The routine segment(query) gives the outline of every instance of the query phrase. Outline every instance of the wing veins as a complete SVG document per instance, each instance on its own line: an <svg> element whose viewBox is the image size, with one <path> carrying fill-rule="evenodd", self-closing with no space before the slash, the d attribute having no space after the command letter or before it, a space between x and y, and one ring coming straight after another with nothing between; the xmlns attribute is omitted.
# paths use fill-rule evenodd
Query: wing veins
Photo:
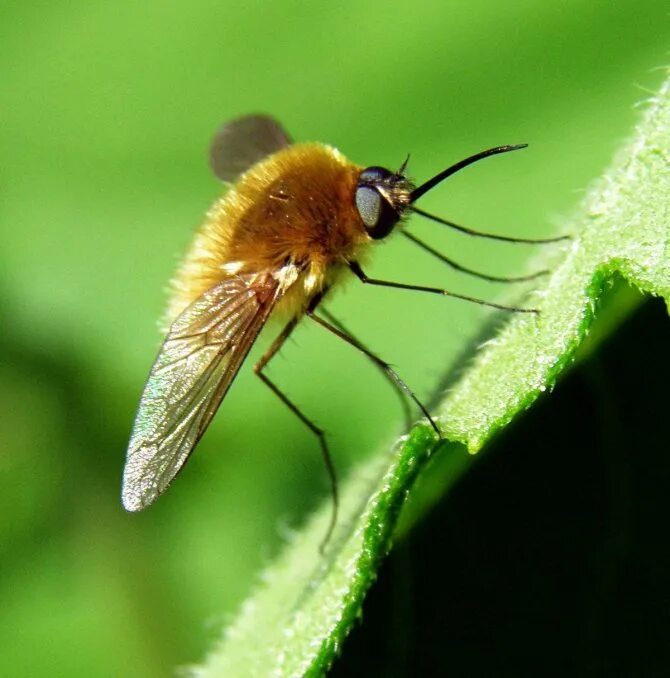
<svg viewBox="0 0 670 678"><path fill-rule="evenodd" d="M197 402L202 394L203 390L207 385L212 375L220 365L224 356L229 352L219 352L212 360L202 372L194 386L190 389L182 396L176 400L172 409L181 409L191 411L195 409L191 407L193 403ZM148 444L157 444L159 441L168 439L179 425L179 418L175 417L169 427L148 440ZM184 401L188 396L188 402ZM159 448L163 446L159 445Z"/></svg>
<svg viewBox="0 0 670 678"><path fill-rule="evenodd" d="M283 291L275 278L269 275L250 274L228 279L204 293L175 320L154 364L143 393L130 442L124 478L123 503L128 510L139 510L151 503L164 491L180 470L207 428L254 342ZM187 332L189 328L198 327L198 331Z"/></svg>
<svg viewBox="0 0 670 678"><path fill-rule="evenodd" d="M202 351L215 346L219 346L224 347L217 351L215 355L204 369L192 387L176 400L172 409L190 410L192 404L198 400L213 374L214 374L225 357L235 350L236 344L229 342L223 342L219 341L209 343L199 347L187 356L183 356L176 361L176 364L192 357ZM178 417L176 417L174 422L166 431L159 434L149 440L150 443L156 443L157 440L168 438L179 423ZM240 331L246 331L248 325ZM188 397L188 401L184 404L184 399ZM161 365L160 372L165 368ZM163 395L162 399L168 401Z"/></svg>
<svg viewBox="0 0 670 678"><path fill-rule="evenodd" d="M223 316L220 319L217 315L218 310L225 305L225 302L218 302L216 306L209 309L209 314L211 318L208 324L204 326L197 332L186 335L181 335L169 336L170 341L188 340L202 335L206 335L215 327L221 325L232 316L240 314L246 304L256 300L255 294L246 287L246 291L251 293L244 297Z"/></svg>

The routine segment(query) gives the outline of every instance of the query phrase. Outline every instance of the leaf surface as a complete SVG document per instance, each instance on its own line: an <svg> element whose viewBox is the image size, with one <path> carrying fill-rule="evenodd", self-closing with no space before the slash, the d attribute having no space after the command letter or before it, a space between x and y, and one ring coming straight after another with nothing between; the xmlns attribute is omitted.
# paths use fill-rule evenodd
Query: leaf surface
<svg viewBox="0 0 670 678"><path fill-rule="evenodd" d="M324 557L318 555L319 543L325 532L331 506L322 507L262 575L260 583L203 664L189 670L200 676L289 676L318 675L325 672L339 652L346 635L359 616L365 593L373 582L380 562L388 551L401 508L419 474L437 449L442 456L443 492L464 472L487 440L554 384L560 373L571 363L593 320L599 298L613 279L619 275L644 292L670 298L670 81L648 103L644 117L607 172L593 186L565 229L574 238L548 254L552 274L528 301L541 310L541 316L515 315L478 353L435 408L445 439L438 447L430 429L421 423L389 451L385 449L353 471L343 485L339 525Z"/></svg>

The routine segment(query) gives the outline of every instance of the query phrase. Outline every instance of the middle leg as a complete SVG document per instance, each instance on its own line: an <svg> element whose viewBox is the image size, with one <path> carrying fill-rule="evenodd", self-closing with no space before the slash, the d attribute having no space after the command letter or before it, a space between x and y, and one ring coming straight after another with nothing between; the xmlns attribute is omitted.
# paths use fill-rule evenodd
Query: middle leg
<svg viewBox="0 0 670 678"><path fill-rule="evenodd" d="M393 388L395 393L398 395L401 405L405 422L405 426L408 431L411 427L413 422L412 413L407 400L407 394L390 375L386 369L377 362L373 360L373 364L377 367ZM321 308L320 313L335 327L343 333L351 337L356 343L365 348L369 353L369 349L355 337L351 333L336 317L325 308Z"/></svg>
<svg viewBox="0 0 670 678"><path fill-rule="evenodd" d="M329 331L353 346L376 364L379 368L385 372L388 376L419 408L430 424L439 438L441 438L441 434L439 429L426 408L414 393L400 377L391 366L351 336L319 316L315 313L313 308L309 307L306 312L307 316Z"/></svg>
<svg viewBox="0 0 670 678"><path fill-rule="evenodd" d="M269 364L270 360L276 355L295 328L298 322L298 316L290 320L265 353L254 367L254 372L270 389L307 427L317 437L329 478L333 505L330 522L325 536L320 546L320 551L323 552L331 536L337 521L339 502L339 496L336 472L326 439L324 431L303 413L264 372L265 367Z"/></svg>

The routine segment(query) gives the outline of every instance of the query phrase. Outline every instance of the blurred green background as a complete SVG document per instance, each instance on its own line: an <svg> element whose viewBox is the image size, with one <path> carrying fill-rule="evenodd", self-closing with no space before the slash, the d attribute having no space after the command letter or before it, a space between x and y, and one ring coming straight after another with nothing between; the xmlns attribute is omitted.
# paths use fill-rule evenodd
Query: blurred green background
<svg viewBox="0 0 670 678"><path fill-rule="evenodd" d="M456 177L426 197L421 206L476 228L518 235L548 235L579 200L585 187L604 167L639 115L634 106L660 83L670 35L666 1L566 1L366 3L105 2L11 2L0 5L0 296L4 321L0 337L0 403L3 411L0 489L0 668L3 675L163 675L173 666L198 661L247 594L259 571L328 489L315 442L246 368L176 486L146 514L127 515L119 504L120 475L135 407L160 339L155 325L165 302L164 288L209 204L221 190L205 163L209 138L221 121L251 111L276 115L296 139L331 142L355 162L395 167L411 152L410 173L420 181L461 157L495 144L529 142L528 151L488 161ZM328 431L340 473L399 430L400 416L394 394L362 358L315 327L302 327L271 368L275 378ZM488 316L486 310L456 301L387 290L364 289L353 283L329 307L394 366L426 398ZM399 238L384 246L370 270L380 277L438 285L492 299L501 297L500 289L453 274ZM411 229L465 264L498 274L521 272L532 253L529 248L469 240L425 222Z"/></svg>

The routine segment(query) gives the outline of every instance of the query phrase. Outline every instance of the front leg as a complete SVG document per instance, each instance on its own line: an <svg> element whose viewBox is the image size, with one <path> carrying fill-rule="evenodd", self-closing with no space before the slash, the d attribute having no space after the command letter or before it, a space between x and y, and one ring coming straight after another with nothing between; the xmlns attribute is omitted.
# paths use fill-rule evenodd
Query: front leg
<svg viewBox="0 0 670 678"><path fill-rule="evenodd" d="M427 292L446 296L450 296L460 299L506 311L524 313L532 313L539 315L540 310L509 306L489 302L476 298L465 295L455 293L439 288L407 284L388 281L371 278L366 275L358 262L354 261L348 263L350 269L363 283L372 285Z"/></svg>

